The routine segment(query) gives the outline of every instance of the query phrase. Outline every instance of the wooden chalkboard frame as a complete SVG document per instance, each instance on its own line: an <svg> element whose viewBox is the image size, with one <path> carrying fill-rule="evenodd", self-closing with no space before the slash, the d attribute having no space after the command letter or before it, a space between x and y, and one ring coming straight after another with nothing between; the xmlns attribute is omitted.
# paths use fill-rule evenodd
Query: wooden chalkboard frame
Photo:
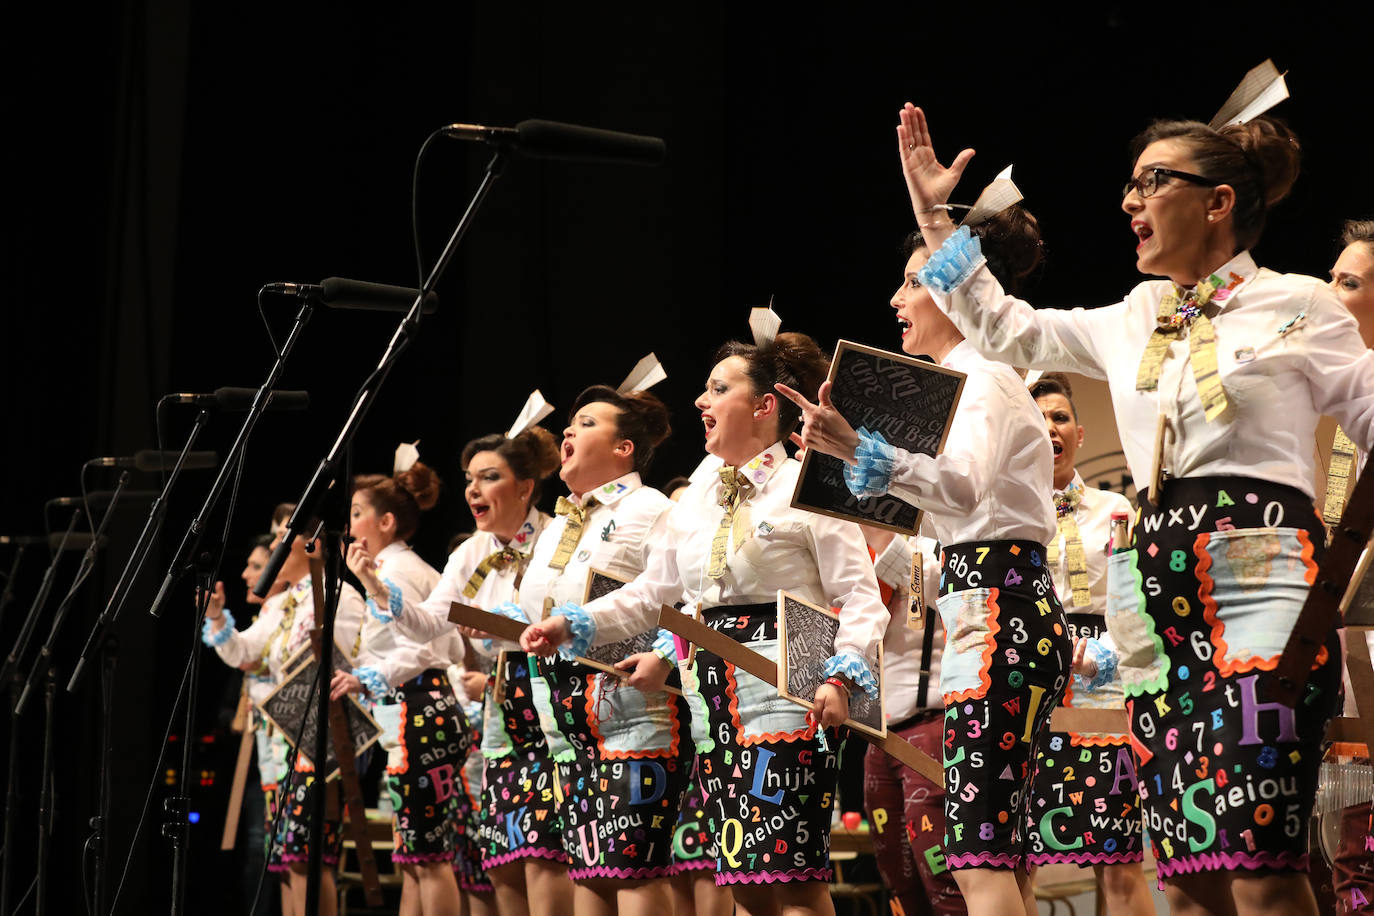
<svg viewBox="0 0 1374 916"><path fill-rule="evenodd" d="M1366 605L1374 602L1362 600L1371 597L1364 592L1371 591L1366 586L1366 580L1371 562L1374 558L1374 542L1366 544L1343 595L1339 606L1343 625L1348 626L1374 627L1374 613L1365 613ZM1374 587L1374 581L1369 584Z"/></svg>
<svg viewBox="0 0 1374 916"><path fill-rule="evenodd" d="M793 679L796 673L788 664L788 647L789 639L786 606L789 601L831 621L838 629L839 617L832 609L818 606L784 590L778 590L777 611L778 632L777 687L779 696L809 709L815 708L811 698L819 684L794 684ZM880 740L887 738L885 684L883 646L879 642L875 673L878 683L879 696L876 705L877 725L850 717L844 723L850 727ZM861 690L851 696L851 704L857 695L868 701ZM833 655L833 636L830 650Z"/></svg>
<svg viewBox="0 0 1374 916"><path fill-rule="evenodd" d="M869 505L896 507L894 511L915 510L910 527L886 522L870 515L846 511L842 507L855 499L842 482L838 487L828 487L828 493L834 498L825 504L804 501L802 493L826 486L818 478L828 463L832 467L839 460L807 449L791 503L792 507L912 536L918 532L924 514L922 510L892 495L873 496L864 502ZM943 450L954 414L961 397L967 376L963 373L904 355L874 348L846 340L839 339L827 378L833 384L848 359L884 360L900 364L919 373L942 375L958 378L953 398L944 417L939 441L931 455L937 455ZM898 441L888 436L893 445L925 454L910 442ZM842 415L856 428L862 423L856 423L851 409L848 414L836 404ZM841 393L840 401L847 400Z"/></svg>
<svg viewBox="0 0 1374 916"><path fill-rule="evenodd" d="M587 654L578 658L580 663L620 678L626 677L626 672L614 667L614 661L607 661L615 654L611 650L633 641L643 642L645 637L649 638L647 645L637 652L651 651L656 634L652 631L647 631L629 640L589 648ZM631 581L596 568L589 568L581 602L584 607L594 599L615 590ZM617 583L612 587L606 589L605 582L598 582L598 579ZM621 654L621 660L631 654L638 654L633 652Z"/></svg>
<svg viewBox="0 0 1374 916"><path fill-rule="evenodd" d="M303 648L309 659L295 667L272 692L257 705L262 713L281 733L287 742L293 746L301 724L300 720L286 721L279 713L273 714L274 699L284 690L302 677L313 678L317 667L314 663L314 657L308 646ZM366 729L361 735L356 733L352 735L355 756L361 754L381 738L383 729L352 693L346 695L348 715L351 729L362 727ZM339 775L339 766L331 747L328 763L333 765L326 776L330 781ZM302 748L298 752L309 760L309 754ZM326 680L322 688L328 690L330 683ZM306 739L312 738L307 731ZM288 661L295 661L295 655Z"/></svg>

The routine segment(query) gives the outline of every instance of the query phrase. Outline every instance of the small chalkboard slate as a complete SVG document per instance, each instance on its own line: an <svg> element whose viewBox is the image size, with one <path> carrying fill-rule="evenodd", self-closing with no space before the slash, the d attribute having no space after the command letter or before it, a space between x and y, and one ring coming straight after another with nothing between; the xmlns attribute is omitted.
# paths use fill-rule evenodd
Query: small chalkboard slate
<svg viewBox="0 0 1374 916"><path fill-rule="evenodd" d="M1345 592L1341 604L1342 617L1344 625L1351 626L1374 627L1374 578L1368 575L1371 559L1374 559L1374 551L1367 545L1362 554Z"/></svg>
<svg viewBox="0 0 1374 916"><path fill-rule="evenodd" d="M777 600L779 641L778 662L778 688L780 696L811 709L816 689L826 680L823 671L824 662L833 655L835 639L839 626L839 618L832 609L819 607L779 589ZM850 718L845 722L849 726L879 739L886 738L885 693L882 647L880 642L875 673L878 681L879 697L871 700L863 690L855 690L849 697Z"/></svg>
<svg viewBox="0 0 1374 916"><path fill-rule="evenodd" d="M275 691L260 704L262 711L293 745L298 733L302 735L300 753L308 759L308 749L313 749L315 742L318 698L313 689L319 665L312 653L303 663L299 664ZM348 717L355 755L360 754L380 738L383 729L361 705L353 695L349 693L344 702ZM331 741L325 768L330 780L339 772ZM326 678L321 689L329 690L329 682ZM302 721L306 725L302 733Z"/></svg>
<svg viewBox="0 0 1374 916"><path fill-rule="evenodd" d="M657 634L657 630L650 630L623 640L589 648L585 655L578 659L581 663L623 678L627 673L615 668L615 664L633 655L652 651ZM582 603L584 607L591 601L611 593L629 581L597 569L589 568Z"/></svg>
<svg viewBox="0 0 1374 916"><path fill-rule="evenodd" d="M853 428L881 433L890 444L910 452L934 457L942 450L966 377L963 373L909 357L839 340L829 374L832 404ZM920 526L921 510L891 494L860 499L851 494L843 478L844 461L807 449L791 506L906 534L915 534Z"/></svg>

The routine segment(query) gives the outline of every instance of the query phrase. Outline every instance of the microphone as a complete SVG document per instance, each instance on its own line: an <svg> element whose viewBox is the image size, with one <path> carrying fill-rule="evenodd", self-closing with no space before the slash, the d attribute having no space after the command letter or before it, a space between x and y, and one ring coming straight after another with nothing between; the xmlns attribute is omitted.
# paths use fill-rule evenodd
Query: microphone
<svg viewBox="0 0 1374 916"><path fill-rule="evenodd" d="M419 295L418 289L388 285L336 277L324 279L321 284L269 283L262 288L262 293L302 299L338 309L404 312L409 310ZM424 314L432 314L438 307L438 296L432 291L426 296L422 309Z"/></svg>
<svg viewBox="0 0 1374 916"><path fill-rule="evenodd" d="M440 129L446 136L461 140L481 142L506 147L529 157L556 160L653 165L661 164L666 154L666 145L661 138L612 131L546 120L532 119L520 122L514 129L470 124L452 124Z"/></svg>
<svg viewBox="0 0 1374 916"><path fill-rule="evenodd" d="M147 490L130 490L121 493L120 500L146 501L151 502L159 496L159 491ZM107 490L96 490L89 493L86 501L94 508L108 504L113 497L115 491ZM78 496L56 498L49 500L46 505L50 507L61 508L79 507L84 505L82 498Z"/></svg>
<svg viewBox="0 0 1374 916"><path fill-rule="evenodd" d="M0 535L0 545L11 545L23 547L40 545L39 544L48 544L48 537L40 535Z"/></svg>
<svg viewBox="0 0 1374 916"><path fill-rule="evenodd" d="M249 410L259 389L232 387L219 387L212 393L175 393L164 396L160 402L175 404L186 404L198 407L214 407L230 411ZM269 411L305 410L309 404L309 393L302 390L276 390L271 392L265 409Z"/></svg>
<svg viewBox="0 0 1374 916"><path fill-rule="evenodd" d="M86 462L86 466L103 467L132 468L142 471L159 471L173 469L180 454L176 451L141 450L131 457L107 457L95 458ZM218 465L218 454L213 451L192 451L187 453L186 459L182 466L182 470L190 470L214 468Z"/></svg>

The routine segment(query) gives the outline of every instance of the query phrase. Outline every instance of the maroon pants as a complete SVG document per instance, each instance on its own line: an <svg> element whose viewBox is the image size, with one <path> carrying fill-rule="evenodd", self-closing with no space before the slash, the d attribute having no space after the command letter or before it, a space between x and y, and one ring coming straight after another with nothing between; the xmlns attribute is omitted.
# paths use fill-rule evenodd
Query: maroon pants
<svg viewBox="0 0 1374 916"><path fill-rule="evenodd" d="M1345 809L1342 813L1340 842L1332 869L1334 886L1338 898L1340 915L1374 913L1374 843L1371 839L1370 821L1371 805L1367 803Z"/></svg>
<svg viewBox="0 0 1374 916"><path fill-rule="evenodd" d="M942 844L945 832L943 787L925 779L873 745L866 754L864 786L865 803L878 869L893 898L893 912L902 916L964 914L968 913L952 873L945 864ZM944 710L929 710L899 724L896 733L937 760L941 759Z"/></svg>

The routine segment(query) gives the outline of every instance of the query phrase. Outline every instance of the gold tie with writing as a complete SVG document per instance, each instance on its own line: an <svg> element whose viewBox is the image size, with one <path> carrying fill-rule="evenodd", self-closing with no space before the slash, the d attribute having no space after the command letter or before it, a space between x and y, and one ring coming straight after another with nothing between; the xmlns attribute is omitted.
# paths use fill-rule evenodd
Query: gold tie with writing
<svg viewBox="0 0 1374 916"><path fill-rule="evenodd" d="M712 541L710 559L707 574L709 578L717 579L724 575L727 565L727 549L732 530L736 549L746 540L749 532L749 513L746 501L755 489L752 481L735 467L726 465L719 470L722 486L720 504L725 510Z"/></svg>
<svg viewBox="0 0 1374 916"><path fill-rule="evenodd" d="M587 517L597 502L594 496L588 496L582 507L565 497L560 496L557 501L555 511L556 515L566 517L565 526L554 554L548 565L554 569L563 570L571 558L582 533Z"/></svg>
<svg viewBox="0 0 1374 916"><path fill-rule="evenodd" d="M1199 396L1204 407L1206 420L1210 422L1227 410L1228 402L1218 371L1215 329L1203 309L1212 299L1224 299L1242 279L1234 274L1231 286L1224 286L1220 277L1213 275L1184 294L1176 285L1161 301L1157 318L1157 325L1148 341L1138 369L1136 391L1153 391L1157 389L1164 359L1171 342L1187 337L1189 344L1189 357ZM1225 291L1224 295L1218 296L1218 291Z"/></svg>
<svg viewBox="0 0 1374 916"><path fill-rule="evenodd" d="M1081 490L1076 486L1055 497L1057 517L1057 535L1047 547L1047 561L1052 566L1057 566L1059 559L1059 536L1064 538L1069 583L1072 592L1071 605L1078 607L1090 606L1091 602L1086 556L1074 512L1082 498Z"/></svg>
<svg viewBox="0 0 1374 916"><path fill-rule="evenodd" d="M498 571L513 563L523 563L529 556L510 547L506 547L491 554L482 561L469 579L462 592L463 596L470 599L475 597L487 575L494 571Z"/></svg>

